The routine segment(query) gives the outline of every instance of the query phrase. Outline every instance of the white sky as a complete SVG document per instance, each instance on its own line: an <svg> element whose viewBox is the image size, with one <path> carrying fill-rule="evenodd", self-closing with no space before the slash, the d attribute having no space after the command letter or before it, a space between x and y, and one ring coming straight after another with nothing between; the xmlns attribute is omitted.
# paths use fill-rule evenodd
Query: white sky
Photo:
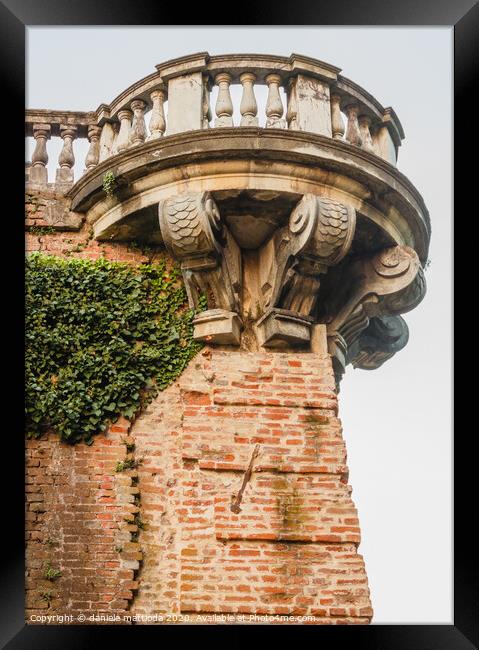
<svg viewBox="0 0 479 650"><path fill-rule="evenodd" d="M27 107L93 111L102 102L108 103L130 84L154 71L154 64L189 53L207 51L211 54L249 52L288 55L294 52L318 58L342 68L343 74L362 86L386 106L394 107L407 135L399 152L398 168L417 186L427 204L432 220L431 264L426 273L428 292L420 306L405 316L410 330L409 345L375 372L348 369L341 385L340 410L347 447L353 497L359 513L362 536L360 551L365 559L376 623L452 623L452 587L451 494L452 464L451 405L452 93L452 28L259 28L59 27L31 27L27 29ZM50 181L54 180L54 172L60 145L60 138L48 142ZM76 173L81 172L86 151L85 141L73 143L77 156ZM259 114L264 96L258 88Z"/></svg>

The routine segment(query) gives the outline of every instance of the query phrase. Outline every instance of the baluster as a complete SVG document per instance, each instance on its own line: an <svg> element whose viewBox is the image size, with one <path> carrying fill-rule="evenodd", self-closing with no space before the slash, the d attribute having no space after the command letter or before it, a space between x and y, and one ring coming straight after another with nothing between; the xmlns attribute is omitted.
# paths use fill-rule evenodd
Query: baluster
<svg viewBox="0 0 479 650"><path fill-rule="evenodd" d="M124 150L128 147L129 143L129 135L131 124L132 112L127 109L123 109L118 112L118 118L120 121L120 129L116 141L116 150L118 153Z"/></svg>
<svg viewBox="0 0 479 650"><path fill-rule="evenodd" d="M115 137L115 133L114 128L112 124L107 121L103 126L101 132L99 147L100 150L99 155L99 162L101 162L112 155L113 155L113 148Z"/></svg>
<svg viewBox="0 0 479 650"><path fill-rule="evenodd" d="M164 102L167 94L162 90L158 89L153 91L150 96L153 104L151 114L149 125L150 135L148 136L148 140L156 139L164 135L166 124L164 113Z"/></svg>
<svg viewBox="0 0 479 650"><path fill-rule="evenodd" d="M73 140L76 136L77 131L77 127L65 125L60 125L60 134L63 141L63 145L58 160L59 167L56 171L56 184L61 185L72 185L74 180L73 173L73 168L75 161L72 144Z"/></svg>
<svg viewBox="0 0 479 650"><path fill-rule="evenodd" d="M286 119L287 119L288 128L292 130L299 130L299 127L297 119L298 106L297 102L296 85L296 78L290 78L288 85L288 99Z"/></svg>
<svg viewBox="0 0 479 650"><path fill-rule="evenodd" d="M333 139L337 139L342 140L345 132L345 128L344 121L342 117L340 105L341 98L339 94L335 93L331 95L331 117L332 133Z"/></svg>
<svg viewBox="0 0 479 650"><path fill-rule="evenodd" d="M397 148L386 125L381 123L376 126L373 140L374 148L374 153L396 167L397 161Z"/></svg>
<svg viewBox="0 0 479 650"><path fill-rule="evenodd" d="M344 109L348 118L346 134L345 138L349 143L357 146L361 146L362 141L358 122L358 118L359 106L356 104L351 104Z"/></svg>
<svg viewBox="0 0 479 650"><path fill-rule="evenodd" d="M100 139L102 131L101 127L94 125L88 127L87 137L90 144L85 160L85 166L87 171L94 168L98 164L99 160L100 152Z"/></svg>
<svg viewBox="0 0 479 650"><path fill-rule="evenodd" d="M33 136L36 142L34 150L32 154L32 163L29 176L30 183L41 185L46 185L48 181L48 172L46 166L48 162L48 155L46 146L46 142L51 136L51 126L48 124L33 124Z"/></svg>
<svg viewBox="0 0 479 650"><path fill-rule="evenodd" d="M210 95L209 80L207 76L203 76L203 85L202 108L202 114L203 118L202 121L202 125L203 129L207 129L211 127L209 123L211 121L212 117L210 102Z"/></svg>
<svg viewBox="0 0 479 650"><path fill-rule="evenodd" d="M132 146L137 146L142 144L145 140L147 135L146 130L145 118L144 116L146 108L146 103L140 99L134 99L131 104L131 108L133 112L133 120L129 135L129 144Z"/></svg>
<svg viewBox="0 0 479 650"><path fill-rule="evenodd" d="M282 118L284 109L279 91L279 85L281 82L281 76L273 73L266 76L265 81L268 86L268 93L266 107L266 114L267 118L266 123L266 128L276 128L285 129L287 125L285 119Z"/></svg>
<svg viewBox="0 0 479 650"><path fill-rule="evenodd" d="M217 117L215 121L215 127L233 127L233 106L229 88L232 76L226 72L216 74L215 81L219 88L219 90L215 110Z"/></svg>
<svg viewBox="0 0 479 650"><path fill-rule="evenodd" d="M371 121L370 117L365 115L361 115L358 120L360 134L362 143L361 146L364 150L375 153L375 149L373 143L370 130Z"/></svg>
<svg viewBox="0 0 479 650"><path fill-rule="evenodd" d="M257 109L257 104L254 92L254 83L256 79L256 75L252 73L247 72L240 74L240 81L243 87L242 100L241 98L240 109L241 116L240 126L258 126Z"/></svg>

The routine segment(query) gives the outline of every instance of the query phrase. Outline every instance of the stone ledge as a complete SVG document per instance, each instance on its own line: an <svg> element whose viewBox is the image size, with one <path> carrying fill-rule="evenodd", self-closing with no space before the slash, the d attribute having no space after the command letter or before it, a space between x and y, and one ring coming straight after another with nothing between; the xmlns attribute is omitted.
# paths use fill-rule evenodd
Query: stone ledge
<svg viewBox="0 0 479 650"><path fill-rule="evenodd" d="M74 210L87 212L89 222L94 224L96 238L111 238L117 225L129 215L152 206L168 196L182 190L179 186L187 181L189 189L194 190L197 184L202 189L261 189L260 184L272 185L269 189L277 189L267 178L266 173L287 191L290 185L303 193L315 190L319 193L332 191L345 196L372 221L390 225L398 234L393 239L402 244L400 232L410 233L408 244L415 247L423 263L427 258L430 229L429 214L419 193L404 175L381 158L347 143L307 132L245 127L211 129L177 134L149 142L111 157L83 176L68 193ZM102 189L103 174L112 170L119 182L119 189L115 199L107 199Z"/></svg>
<svg viewBox="0 0 479 650"><path fill-rule="evenodd" d="M224 345L240 345L240 339L241 322L239 317L235 312L231 312L221 309L211 309L196 315L193 322L194 326L194 339L207 342L213 340L215 344Z"/></svg>

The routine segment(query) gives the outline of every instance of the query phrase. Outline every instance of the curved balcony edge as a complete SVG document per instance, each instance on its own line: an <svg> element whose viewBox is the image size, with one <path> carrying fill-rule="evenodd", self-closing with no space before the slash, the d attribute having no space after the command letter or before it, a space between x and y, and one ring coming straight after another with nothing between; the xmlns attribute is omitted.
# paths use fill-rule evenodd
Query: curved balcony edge
<svg viewBox="0 0 479 650"><path fill-rule="evenodd" d="M392 239L414 247L424 264L427 258L430 233L429 213L420 194L408 179L394 167L376 156L350 144L318 135L296 131L245 127L192 131L164 137L124 151L102 162L83 176L68 192L72 210L87 213L90 223L95 224L96 236L100 238L104 228L120 221L137 210L155 204L168 193L168 183L182 184L191 189L196 179L204 189L241 187L236 176L242 175L246 187L260 187L274 189L274 185L262 185L253 180L266 175L288 177L292 191L296 190L299 195L305 192L348 194L356 207L374 221L393 219L400 234ZM103 190L103 177L108 170L113 173L118 182L118 193L115 199L106 196ZM216 180L223 176L230 176L231 182L218 185ZM97 226L102 218L103 226ZM245 175L251 180L245 181Z"/></svg>

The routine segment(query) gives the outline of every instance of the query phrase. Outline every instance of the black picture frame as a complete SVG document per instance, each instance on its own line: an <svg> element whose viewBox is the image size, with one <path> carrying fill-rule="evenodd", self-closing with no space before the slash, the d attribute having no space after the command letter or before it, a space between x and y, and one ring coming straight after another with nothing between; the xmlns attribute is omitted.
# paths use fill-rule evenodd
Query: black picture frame
<svg viewBox="0 0 479 650"><path fill-rule="evenodd" d="M382 625L358 626L237 626L194 627L104 626L28 626L24 624L23 477L24 448L21 430L23 371L7 385L4 438L14 439L8 451L10 478L4 480L4 499L11 511L4 523L6 531L1 580L2 598L0 643L10 650L21 649L111 647L116 636L123 643L143 643L147 634L153 633L156 643L178 642L187 631L199 642L219 637L230 645L243 645L246 634L258 639L265 634L270 644L276 638L290 643L338 641L370 650L381 649L459 650L479 647L479 584L472 523L477 491L470 440L475 422L455 433L455 524L454 625ZM165 4L149 0L24 0L0 0L0 77L4 100L4 130L13 138L7 149L8 161L2 176L4 192L12 203L4 223L9 227L7 251L12 253L19 270L9 274L4 289L5 304L18 306L8 320L8 347L13 350L14 361L3 370L10 378L10 369L22 368L23 341L22 318L23 289L22 263L24 244L20 217L24 200L24 150L19 142L24 138L23 114L25 105L25 32L28 25L180 25L186 14L193 24L212 26L210 17L219 16L223 25L231 25L225 17L225 4L219 9L201 2L196 5ZM455 101L455 214L462 217L458 204L461 197L470 195L475 167L467 161L471 135L464 137L466 116L475 110L472 95L479 73L479 4L472 0L405 0L394 2L375 0L364 3L344 0L318 4L302 0L289 3L279 1L258 4L237 4L235 13L243 25L312 25L341 25L454 26L455 55L454 64ZM469 516L462 516L460 504L469 504ZM55 73L45 69L45 75Z"/></svg>

